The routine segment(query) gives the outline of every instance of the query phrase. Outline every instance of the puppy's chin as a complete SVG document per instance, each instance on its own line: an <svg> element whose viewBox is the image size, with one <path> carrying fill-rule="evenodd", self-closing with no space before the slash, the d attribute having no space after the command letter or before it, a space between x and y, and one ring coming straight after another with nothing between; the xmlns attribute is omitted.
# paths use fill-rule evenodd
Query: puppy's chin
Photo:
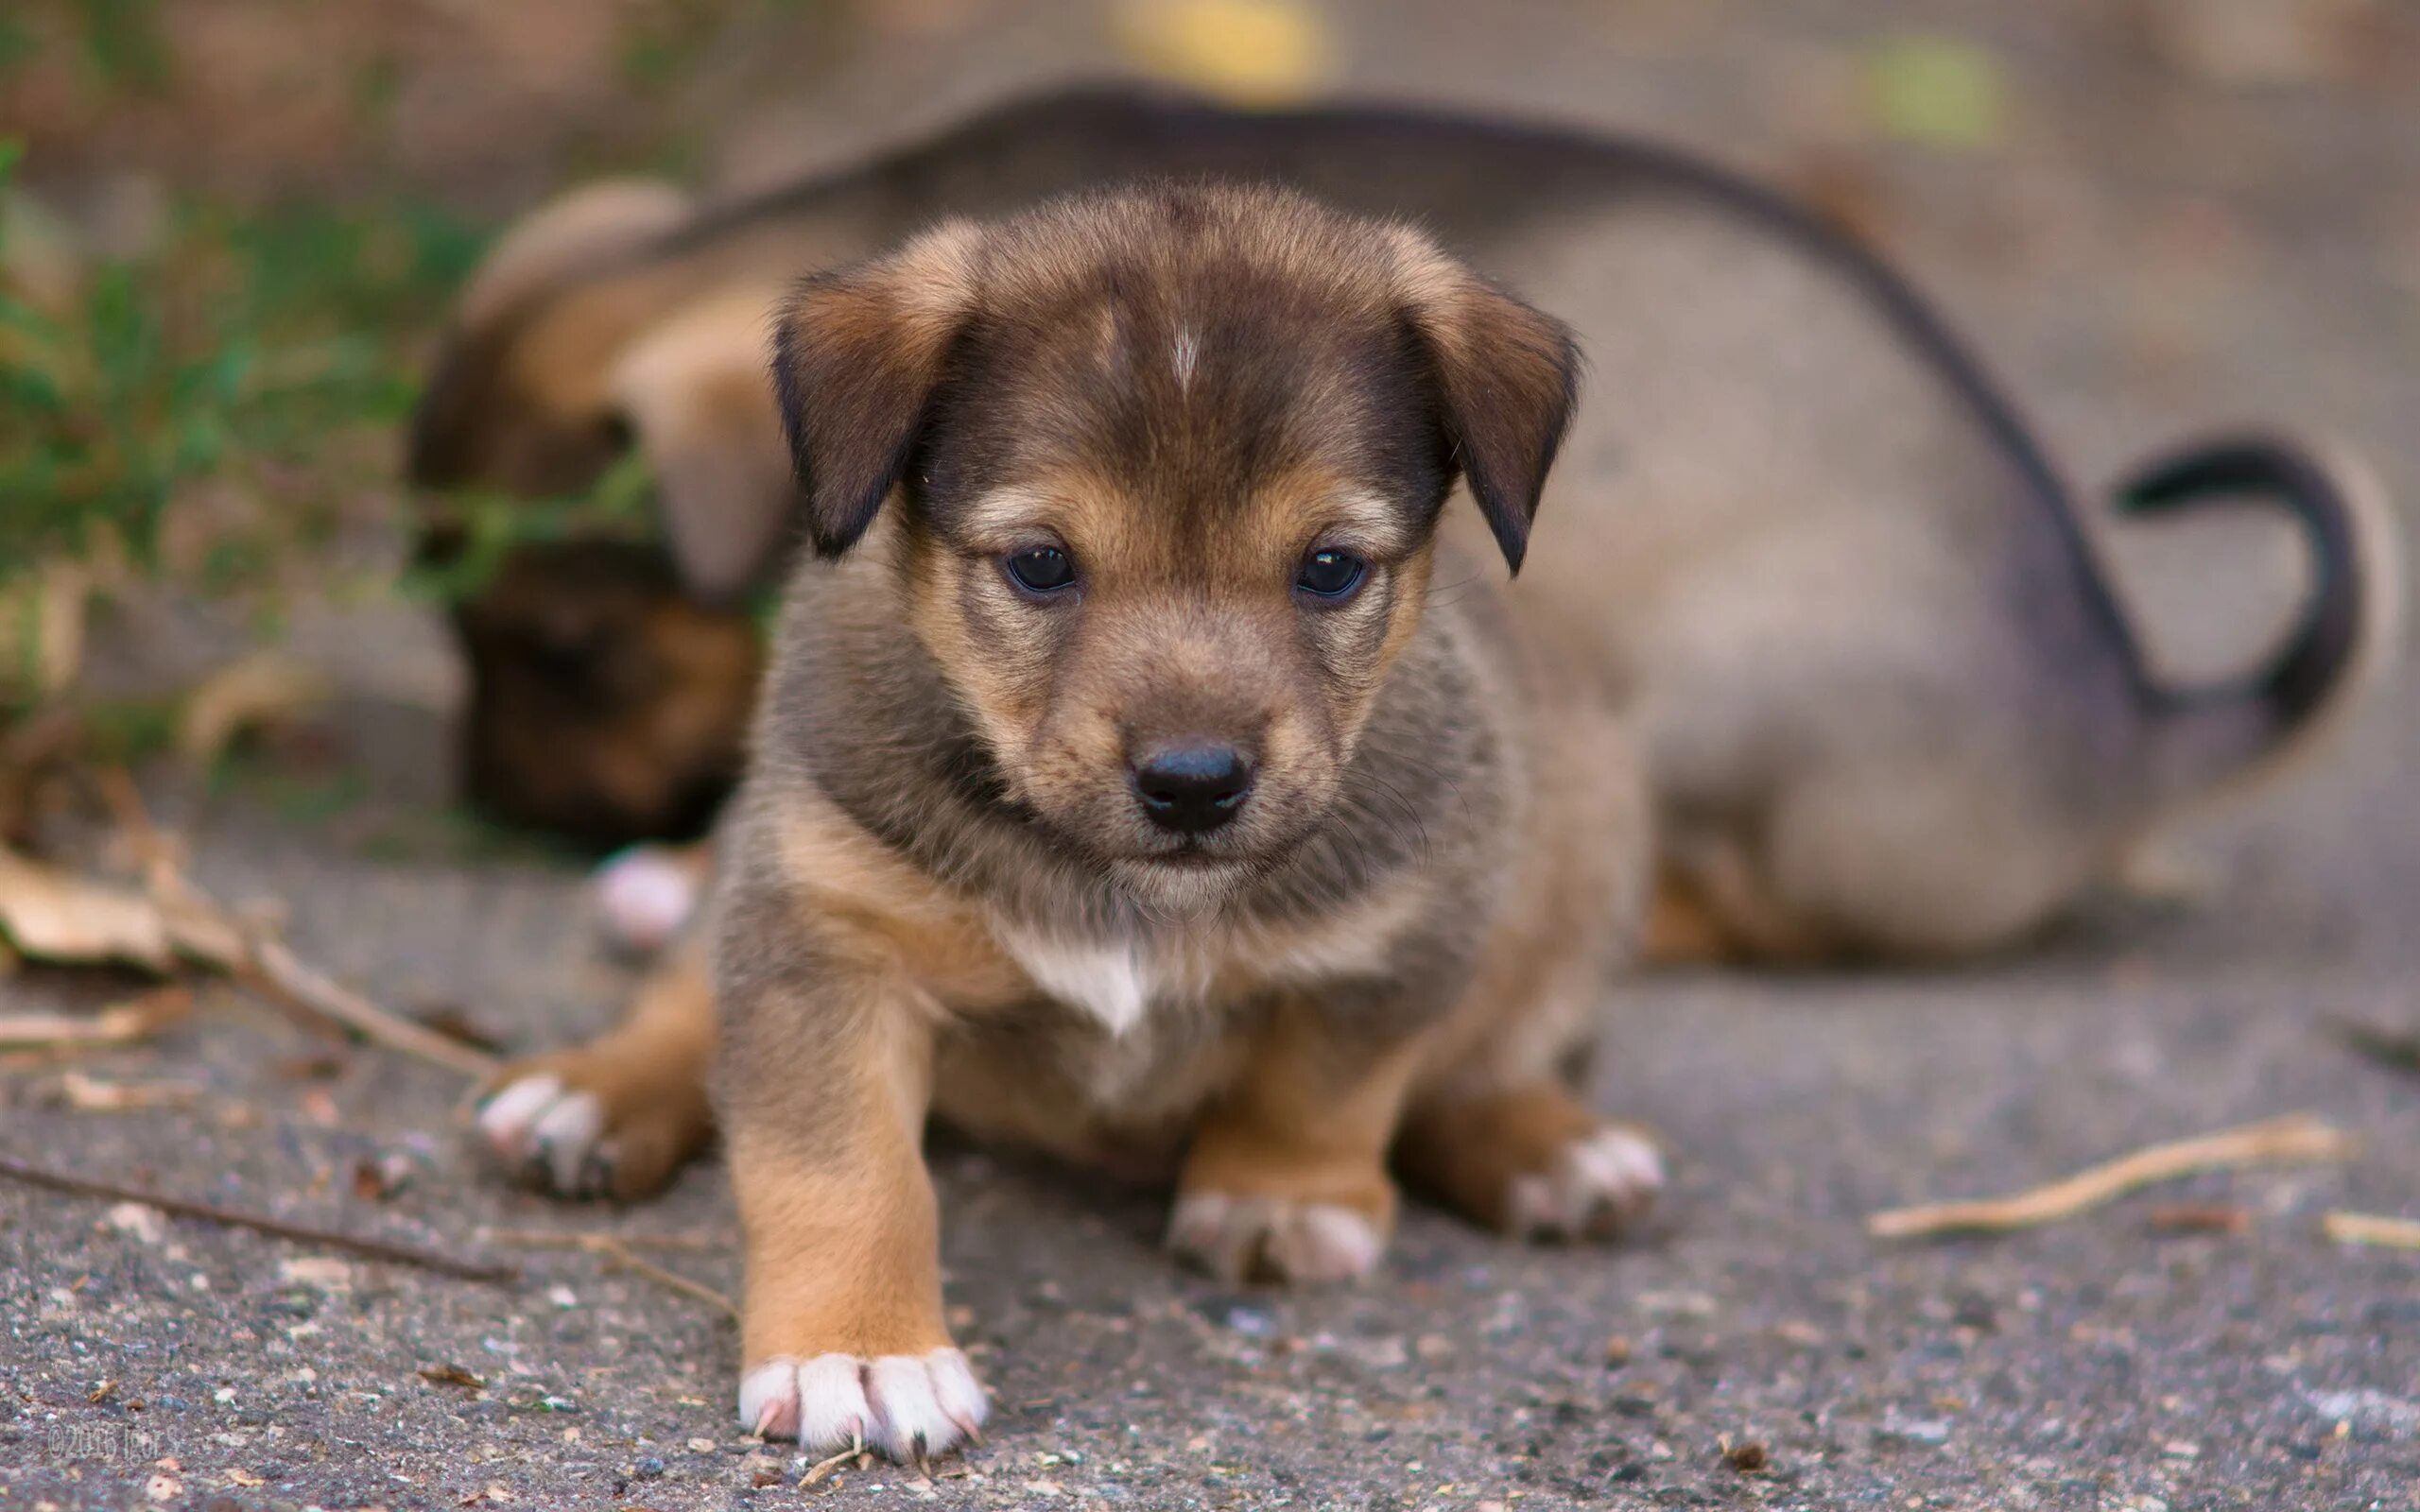
<svg viewBox="0 0 2420 1512"><path fill-rule="evenodd" d="M1108 868L1113 880L1147 913L1174 919L1195 919L1216 912L1257 869L1249 860L1201 855L1197 853L1173 853L1166 857L1134 857L1113 861Z"/></svg>

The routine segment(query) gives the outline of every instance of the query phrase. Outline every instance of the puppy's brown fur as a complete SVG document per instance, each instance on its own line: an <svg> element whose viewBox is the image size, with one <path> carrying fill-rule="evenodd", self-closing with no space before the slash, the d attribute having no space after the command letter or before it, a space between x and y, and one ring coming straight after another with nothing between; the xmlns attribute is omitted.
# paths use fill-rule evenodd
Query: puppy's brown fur
<svg viewBox="0 0 2420 1512"><path fill-rule="evenodd" d="M747 781L725 834L714 952L722 1020L716 1082L748 1243L745 1418L823 1446L857 1434L902 1454L957 1443L979 1408L940 1315L933 1198L917 1146L927 1114L1073 1156L1167 1160L1177 1171L1172 1246L1222 1275L1341 1280L1374 1264L1395 1212L1388 1163L1476 1219L1523 1232L1605 1233L1640 1210L1661 1179L1651 1146L1586 1111L1564 1078L1643 906L1649 823L1643 781L1606 700L1495 591L1431 592L1473 571L1437 530L1459 476L1499 557L1516 565L1573 401L1577 356L1563 326L1480 281L1422 236L1268 190L1169 187L1076 198L991 227L947 223L881 262L808 282L781 317L773 365L817 556L792 583ZM1203 739L1234 744L1257 765L1233 817L1202 831L1154 824L1132 785L1143 752ZM547 1122L610 1143L646 1092L557 1061L553 1104L509 1087L490 1133L522 1146ZM1041 542L1073 559L1075 583L1049 595L1018 588L1004 566ZM1357 591L1325 600L1295 581L1322 550L1367 563ZM687 1039L653 1074L695 1074Z"/></svg>
<svg viewBox="0 0 2420 1512"><path fill-rule="evenodd" d="M1678 954L1801 958L1968 954L2020 940L2123 860L2152 828L2315 747L2388 649L2400 567L2389 515L2353 466L2289 438L2256 436L2188 449L2120 484L2118 507L2166 508L2232 492L2284 505L2312 543L2316 587L2304 621L2271 664L2231 687L2176 691L2152 676L2077 519L2084 505L2011 404L1916 293L1874 257L1754 185L1650 144L1357 105L1255 115L1138 93L1101 91L1028 100L851 169L664 228L666 199L621 188L541 216L465 309L416 427L415 468L425 478L553 489L609 451L618 426L636 435L664 481L671 543L693 593L728 593L775 553L792 510L775 410L760 381L761 317L781 279L887 249L942 213L993 216L1065 189L1146 172L1209 173L1294 183L1342 208L1417 215L1461 253L1575 324L1599 373L1554 486L1564 529L1524 595L1596 683L1630 710L1645 748L1664 836L1658 936ZM586 729L501 702L487 716L530 727L519 765L482 767L482 781L527 794L583 785ZM502 678L504 648L472 647L475 680ZM533 599L569 594L541 571L515 580Z"/></svg>

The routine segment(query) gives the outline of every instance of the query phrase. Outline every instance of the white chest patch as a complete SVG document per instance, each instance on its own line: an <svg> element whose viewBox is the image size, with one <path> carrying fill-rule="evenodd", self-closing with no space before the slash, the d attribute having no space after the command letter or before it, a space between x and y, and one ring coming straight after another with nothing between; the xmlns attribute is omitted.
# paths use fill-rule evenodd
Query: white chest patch
<svg viewBox="0 0 2420 1512"><path fill-rule="evenodd" d="M1163 985L1162 975L1138 946L1127 941L1071 940L1003 931L1000 941L1038 988L1053 998L1090 1016L1114 1035L1123 1035L1139 1023Z"/></svg>

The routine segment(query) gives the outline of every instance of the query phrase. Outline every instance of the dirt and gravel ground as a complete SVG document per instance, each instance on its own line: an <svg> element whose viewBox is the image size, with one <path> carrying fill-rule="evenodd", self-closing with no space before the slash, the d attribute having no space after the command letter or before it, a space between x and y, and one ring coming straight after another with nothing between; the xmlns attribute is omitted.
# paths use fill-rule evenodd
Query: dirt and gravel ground
<svg viewBox="0 0 2420 1512"><path fill-rule="evenodd" d="M2190 838L2215 884L2186 911L2111 906L2021 958L1949 973L1655 979L1620 987L1601 1098L1669 1137L1678 1184L1651 1233L1610 1251L1520 1251L1416 1211L1376 1283L1336 1296L1236 1293L1172 1272L1156 1252L1157 1202L1090 1178L955 1148L940 1155L951 1304L997 1404L990 1446L929 1484L884 1468L798 1488L793 1462L736 1434L734 1332L715 1308L569 1251L515 1251L525 1281L484 1286L0 1184L0 1506L773 1506L803 1500L1046 1507L1730 1505L2013 1508L2420 1507L2420 1255L2331 1246L2316 1219L2336 1207L2420 1216L2420 1081L2348 1052L2331 1023L2419 1022L2420 710L2406 671L2324 765ZM2420 492L2420 90L2392 33L2316 85L2238 86L2177 69L2101 6L1846 5L1458 6L1369 2L1334 12L1342 83L1646 127L1812 183L1865 215L1991 352L2086 478L2198 420L2262 414L2325 425L2360 440L2404 501ZM266 1010L220 994L163 1046L95 1068L117 1080L191 1082L182 1106L113 1115L71 1109L45 1074L0 1078L0 1148L28 1158L470 1255L503 1253L483 1228L596 1228L693 1240L655 1258L721 1289L736 1285L728 1199L711 1164L640 1211L564 1210L504 1188L465 1155L445 1074L363 1052L311 1068L317 1041ZM256 799L160 795L222 894L282 900L302 950L401 1005L455 1004L528 1047L599 1024L629 975L597 953L574 868L365 843L361 828ZM2147 1142L2312 1108L2362 1136L2349 1164L2197 1178L2064 1226L2007 1238L1886 1246L1864 1237L1862 1215L1898 1201L2013 1190ZM778 132L763 112L724 136L729 172L765 171L775 137L827 154L1021 78L1111 56L1097 15L1070 6L1012 44L977 26L877 38ZM345 723L377 794L434 799L443 784L443 643L416 612L387 607L301 624L373 689ZM2267 533L2212 528L2123 550L2131 589L2184 666L2246 654L2290 594L2290 554ZM2005 96L1990 141L1961 150L1885 146L1858 134L1855 100L1877 34L1918 23L1987 43ZM2164 1235L2150 1219L2163 1202L2241 1206L2248 1232ZM10 1005L95 1002L101 988L36 971L0 985ZM363 1159L408 1176L384 1201L354 1192Z"/></svg>

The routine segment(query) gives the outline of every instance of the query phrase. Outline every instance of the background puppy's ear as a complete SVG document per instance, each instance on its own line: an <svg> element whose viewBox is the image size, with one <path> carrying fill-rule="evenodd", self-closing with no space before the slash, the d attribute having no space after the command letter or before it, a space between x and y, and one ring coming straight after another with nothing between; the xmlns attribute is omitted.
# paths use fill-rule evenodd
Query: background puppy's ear
<svg viewBox="0 0 2420 1512"><path fill-rule="evenodd" d="M1407 315L1432 362L1454 461L1462 472L1509 565L1517 574L1545 481L1575 408L1581 362L1573 333L1564 323L1489 285L1422 238L1407 232Z"/></svg>
<svg viewBox="0 0 2420 1512"><path fill-rule="evenodd" d="M679 312L636 340L614 365L611 391L654 476L672 555L689 593L710 603L739 593L777 560L795 495L782 427L762 358L766 332L780 298L776 289L732 289Z"/></svg>
<svg viewBox="0 0 2420 1512"><path fill-rule="evenodd" d="M824 558L839 557L862 536L904 472L954 342L973 306L975 251L979 233L969 224L950 221L924 234L890 257L808 280L793 294L775 323L772 367L775 394L810 539Z"/></svg>
<svg viewBox="0 0 2420 1512"><path fill-rule="evenodd" d="M543 492L577 486L580 463L602 464L596 448L552 442L541 430L563 428L565 416L585 415L593 367L575 364L568 376L576 392L526 393L528 386L551 375L518 370L516 361L531 338L529 315L589 271L631 254L685 223L695 214L691 198L670 184L648 180L608 180L567 193L515 223L484 256L458 300L432 371L407 429L406 472L416 484L434 487L485 484ZM563 453L562 468L544 454L532 465L530 454Z"/></svg>

